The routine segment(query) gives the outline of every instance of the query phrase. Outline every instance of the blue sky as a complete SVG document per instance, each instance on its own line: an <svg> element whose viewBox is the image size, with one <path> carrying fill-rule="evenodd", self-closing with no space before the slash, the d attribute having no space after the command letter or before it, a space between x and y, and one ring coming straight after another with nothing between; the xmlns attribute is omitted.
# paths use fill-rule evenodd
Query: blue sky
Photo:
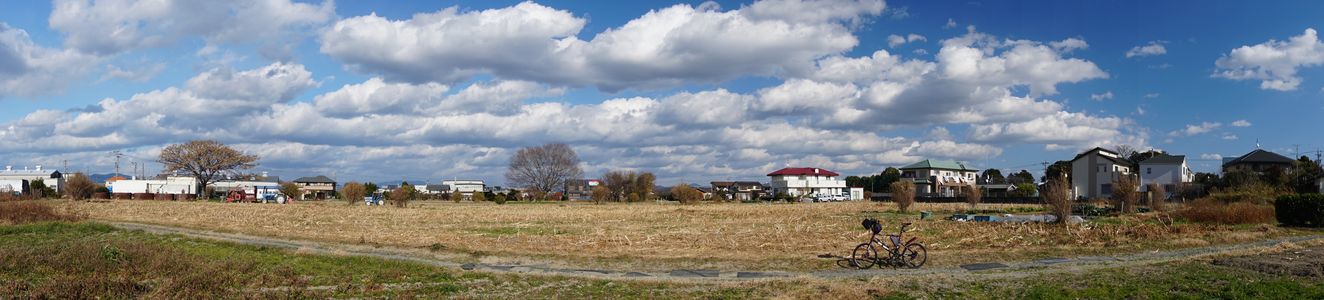
<svg viewBox="0 0 1324 300"><path fill-rule="evenodd" d="M0 17L0 140L5 165L52 165L104 174L114 167L108 151L124 150L132 160L149 163L163 145L201 138L217 139L263 157L259 170L289 177L323 174L348 180L432 182L452 178L478 178L501 184L507 157L518 147L564 141L579 151L589 176L613 169L652 171L665 183L764 178L763 174L785 166L818 166L849 174L867 174L926 158L964 160L980 167L1038 171L1039 162L1067 159L1086 147L1124 144L1187 155L1196 171L1216 171L1217 157L1244 154L1257 145L1287 155L1324 148L1316 133L1324 126L1324 45L1316 38L1321 2L1087 1L721 1L717 2L447 1L418 2L245 0L232 2L32 1L9 3Z"/></svg>

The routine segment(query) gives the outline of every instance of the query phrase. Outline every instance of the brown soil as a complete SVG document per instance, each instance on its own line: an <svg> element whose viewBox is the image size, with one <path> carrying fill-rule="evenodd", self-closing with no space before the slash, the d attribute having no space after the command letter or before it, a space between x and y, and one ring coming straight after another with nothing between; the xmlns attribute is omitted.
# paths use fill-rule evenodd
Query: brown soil
<svg viewBox="0 0 1324 300"><path fill-rule="evenodd" d="M1265 253L1245 256L1217 259L1213 260L1211 264L1247 269L1269 274L1286 275L1320 278L1324 278L1324 246L1317 246L1313 247L1297 249L1274 253Z"/></svg>

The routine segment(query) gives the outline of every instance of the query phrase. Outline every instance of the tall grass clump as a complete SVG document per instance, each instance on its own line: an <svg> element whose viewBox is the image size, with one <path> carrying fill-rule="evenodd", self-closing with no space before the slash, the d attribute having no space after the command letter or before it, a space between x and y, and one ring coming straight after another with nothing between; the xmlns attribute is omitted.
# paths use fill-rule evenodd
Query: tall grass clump
<svg viewBox="0 0 1324 300"><path fill-rule="evenodd" d="M1189 203L1183 208L1177 212L1177 217L1191 222L1225 224L1256 224L1269 223L1275 221L1275 210L1274 206L1256 204L1249 202L1242 202L1224 203L1218 200L1210 198L1202 198Z"/></svg>
<svg viewBox="0 0 1324 300"><path fill-rule="evenodd" d="M1148 204L1152 211L1167 211L1166 195L1166 191L1161 184L1153 183L1147 184L1147 190L1149 191Z"/></svg>
<svg viewBox="0 0 1324 300"><path fill-rule="evenodd" d="M909 209L915 202L916 191L915 186L910 180L900 180L895 182L890 185L892 197L897 206L899 212L908 212Z"/></svg>
<svg viewBox="0 0 1324 300"><path fill-rule="evenodd" d="M58 211L50 205L46 203L31 201L13 201L11 202L0 202L0 221L9 224L21 224L46 221L76 221L81 219L79 216Z"/></svg>
<svg viewBox="0 0 1324 300"><path fill-rule="evenodd" d="M1072 211L1072 204L1069 195L1069 188L1065 178L1054 177L1049 179L1045 184L1043 191L1041 191L1041 196L1044 202L1045 210L1050 214L1056 217L1057 221L1064 224L1070 216Z"/></svg>

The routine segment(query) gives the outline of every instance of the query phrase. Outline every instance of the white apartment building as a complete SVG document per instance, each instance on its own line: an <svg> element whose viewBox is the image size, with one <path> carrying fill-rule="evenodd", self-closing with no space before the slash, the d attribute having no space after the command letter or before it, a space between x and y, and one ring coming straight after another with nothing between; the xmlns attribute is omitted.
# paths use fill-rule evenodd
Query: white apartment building
<svg viewBox="0 0 1324 300"><path fill-rule="evenodd" d="M775 195L783 193L792 197L806 196L811 197L834 196L849 196L845 180L838 178L839 174L828 170L817 168L786 168L767 174L770 178L771 184L771 192Z"/></svg>

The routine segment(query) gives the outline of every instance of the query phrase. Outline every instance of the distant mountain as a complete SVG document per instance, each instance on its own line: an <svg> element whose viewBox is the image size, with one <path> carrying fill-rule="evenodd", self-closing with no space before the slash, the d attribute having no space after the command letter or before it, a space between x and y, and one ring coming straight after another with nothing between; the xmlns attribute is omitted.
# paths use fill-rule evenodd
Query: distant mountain
<svg viewBox="0 0 1324 300"><path fill-rule="evenodd" d="M117 175L126 178L131 178L131 175L114 173L107 174L95 174L88 176L92 181L98 183L104 183L108 179Z"/></svg>

